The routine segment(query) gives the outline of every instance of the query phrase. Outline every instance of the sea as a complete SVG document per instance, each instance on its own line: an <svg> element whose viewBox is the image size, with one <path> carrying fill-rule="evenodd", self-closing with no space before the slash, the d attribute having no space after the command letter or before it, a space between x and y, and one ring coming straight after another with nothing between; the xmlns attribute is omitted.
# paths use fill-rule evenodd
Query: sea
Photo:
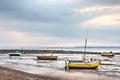
<svg viewBox="0 0 120 80"><path fill-rule="evenodd" d="M25 50L23 49L34 50L59 50L72 51L84 51L84 46L70 47L62 47L64 46L60 47L62 46L56 47L48 47L34 46L11 46L3 47L5 46L0 46L0 49L20 49ZM120 46L87 46L86 49L86 51L91 52L107 52L112 51L118 53L120 52Z"/></svg>
<svg viewBox="0 0 120 80"><path fill-rule="evenodd" d="M71 54L73 53L68 54L64 54L60 53L61 54L55 53L51 55L55 56L58 56L58 60L38 60L36 56L42 55L46 56L51 54L52 53L38 54L35 53L31 54L23 54L20 56L13 56L10 58L8 54L3 54L5 53L1 54L0 55L0 66L22 71L25 72L35 74L44 76L53 77L61 78L69 80L82 80L83 77L83 80L116 80L120 80L120 55L118 54L111 58L101 56L100 54L86 54L87 57L93 58L101 60L101 62L102 64L98 66L98 68L94 70L77 69L65 69L65 60L81 60L83 55L84 54ZM87 48L87 51L94 52L107 52L111 51L116 52L120 52L120 48ZM45 48L39 48L37 49L42 49L46 50L45 49L49 50L53 49L54 50L61 50L79 51L83 51L84 48L72 48L68 47L66 48L60 47L54 48L49 47Z"/></svg>
<svg viewBox="0 0 120 80"><path fill-rule="evenodd" d="M86 50L88 52L108 52L113 51L111 52L119 53L120 51L120 47L87 47ZM40 47L42 48L36 48L39 50L59 50L72 51L84 51L84 47L46 47L48 48L44 47Z"/></svg>

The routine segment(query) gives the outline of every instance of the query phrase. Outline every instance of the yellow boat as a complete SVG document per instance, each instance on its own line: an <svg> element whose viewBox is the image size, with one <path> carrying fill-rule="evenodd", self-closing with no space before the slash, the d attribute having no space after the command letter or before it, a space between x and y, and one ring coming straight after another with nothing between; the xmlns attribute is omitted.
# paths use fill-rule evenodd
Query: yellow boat
<svg viewBox="0 0 120 80"><path fill-rule="evenodd" d="M65 67L71 69L96 69L99 65L99 61L88 62L84 62L76 60L70 60L66 62L65 63Z"/></svg>
<svg viewBox="0 0 120 80"><path fill-rule="evenodd" d="M65 68L70 68L68 69L72 68L77 69L75 68L84 69L95 69L99 66L100 62L92 58L87 59L85 55L85 53L82 60L71 60L65 61ZM86 52L87 39L87 35L86 33L85 45L84 52Z"/></svg>

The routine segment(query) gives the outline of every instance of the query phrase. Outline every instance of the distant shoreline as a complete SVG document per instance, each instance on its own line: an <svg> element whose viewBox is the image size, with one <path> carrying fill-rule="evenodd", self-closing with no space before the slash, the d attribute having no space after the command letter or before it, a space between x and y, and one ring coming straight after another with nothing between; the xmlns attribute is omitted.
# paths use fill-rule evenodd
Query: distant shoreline
<svg viewBox="0 0 120 80"><path fill-rule="evenodd" d="M2 49L1 51L0 49L0 54L9 53L15 53L17 51L21 52L23 54L46 54L47 53L58 54L56 53L61 54L84 54L82 53L91 54L101 54L101 52L90 52L76 51L72 51L58 50L33 50L25 49L27 50L15 49ZM115 54L120 54L120 52L116 52Z"/></svg>

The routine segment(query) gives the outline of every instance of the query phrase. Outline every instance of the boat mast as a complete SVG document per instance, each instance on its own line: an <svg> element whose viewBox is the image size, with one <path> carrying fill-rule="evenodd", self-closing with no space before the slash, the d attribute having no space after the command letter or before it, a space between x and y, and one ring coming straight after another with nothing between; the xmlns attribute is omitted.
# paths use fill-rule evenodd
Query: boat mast
<svg viewBox="0 0 120 80"><path fill-rule="evenodd" d="M87 45L87 36L88 30L86 33L85 43L84 52L84 56L85 58L85 54Z"/></svg>
<svg viewBox="0 0 120 80"><path fill-rule="evenodd" d="M86 52L86 47L87 43L87 39L86 37L85 42L84 52Z"/></svg>

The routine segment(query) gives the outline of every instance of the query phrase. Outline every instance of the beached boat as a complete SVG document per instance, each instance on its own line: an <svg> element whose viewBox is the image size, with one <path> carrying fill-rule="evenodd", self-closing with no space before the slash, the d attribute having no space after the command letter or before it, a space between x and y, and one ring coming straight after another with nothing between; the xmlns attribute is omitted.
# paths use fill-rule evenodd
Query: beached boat
<svg viewBox="0 0 120 80"><path fill-rule="evenodd" d="M68 62L66 62L66 68L73 69L96 69L98 67L99 63L99 61L92 61L84 62L81 60L68 60Z"/></svg>
<svg viewBox="0 0 120 80"><path fill-rule="evenodd" d="M99 66L100 62L101 61L97 61L96 59L91 58L87 58L85 55L87 42L87 34L86 36L85 43L84 54L82 60L69 60L65 61L65 68L70 69L95 69Z"/></svg>
<svg viewBox="0 0 120 80"><path fill-rule="evenodd" d="M57 60L58 58L58 56L54 56L53 55L49 56L37 56L37 59L40 60Z"/></svg>
<svg viewBox="0 0 120 80"><path fill-rule="evenodd" d="M9 53L9 56L20 56L21 54L21 52L17 51L13 53Z"/></svg>
<svg viewBox="0 0 120 80"><path fill-rule="evenodd" d="M112 51L108 52L105 52L101 53L101 56L109 57L110 58L114 57L114 55L116 54L112 53Z"/></svg>

